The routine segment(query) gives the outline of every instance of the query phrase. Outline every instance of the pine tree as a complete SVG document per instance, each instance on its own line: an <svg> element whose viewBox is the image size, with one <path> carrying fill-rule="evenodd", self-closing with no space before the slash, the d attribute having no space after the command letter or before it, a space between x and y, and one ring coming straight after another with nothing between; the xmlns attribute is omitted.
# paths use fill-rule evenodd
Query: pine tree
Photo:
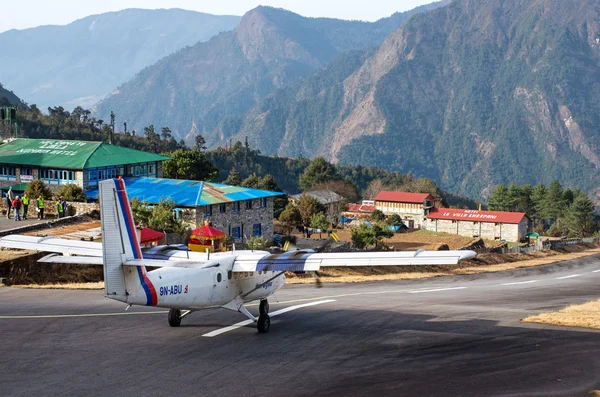
<svg viewBox="0 0 600 397"><path fill-rule="evenodd" d="M235 167L233 167L230 172L227 178L223 183L223 184L235 186L240 186L242 182L241 178Z"/></svg>
<svg viewBox="0 0 600 397"><path fill-rule="evenodd" d="M533 189L531 194L532 210L533 210L531 215L533 220L536 225L543 223L542 214L544 210L544 200L546 196L547 192L546 187L542 184L537 184Z"/></svg>
<svg viewBox="0 0 600 397"><path fill-rule="evenodd" d="M502 185L498 185L493 191L491 196L488 202L488 206L490 210L495 211L507 211L510 205L509 202L509 196L508 189Z"/></svg>
<svg viewBox="0 0 600 397"><path fill-rule="evenodd" d="M585 194L581 193L574 198L573 203L569 209L566 216L566 223L568 228L578 237L584 237L590 235L593 231L594 224L593 220L595 209L594 203Z"/></svg>
<svg viewBox="0 0 600 397"><path fill-rule="evenodd" d="M554 180L548 188L546 195L543 201L543 209L541 213L543 219L550 220L554 222L559 219L563 216L567 208L566 203L564 199L563 193L563 189L561 185L558 180Z"/></svg>

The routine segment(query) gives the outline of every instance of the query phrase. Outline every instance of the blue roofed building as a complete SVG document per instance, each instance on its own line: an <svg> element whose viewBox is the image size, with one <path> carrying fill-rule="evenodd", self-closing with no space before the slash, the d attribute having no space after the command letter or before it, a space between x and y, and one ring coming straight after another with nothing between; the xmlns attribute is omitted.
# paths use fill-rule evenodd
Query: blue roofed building
<svg viewBox="0 0 600 397"><path fill-rule="evenodd" d="M284 193L199 181L141 177L125 177L124 179L130 201L136 199L149 205L157 204L166 199L172 201L176 206L176 216L187 222L197 225L201 225L206 221L210 221L214 227L225 232L237 241L244 241L251 236L263 236L269 239L273 237L273 198ZM97 199L98 189L85 192L90 199Z"/></svg>

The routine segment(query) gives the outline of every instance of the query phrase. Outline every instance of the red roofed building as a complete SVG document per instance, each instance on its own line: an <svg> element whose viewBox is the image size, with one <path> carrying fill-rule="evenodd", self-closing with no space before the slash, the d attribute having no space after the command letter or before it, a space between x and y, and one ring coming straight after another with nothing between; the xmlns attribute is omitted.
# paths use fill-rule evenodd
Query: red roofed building
<svg viewBox="0 0 600 397"><path fill-rule="evenodd" d="M444 209L432 209L429 213L424 223L424 229L432 231L450 233L470 237L478 237L486 239L518 242L524 239L529 229L529 220L526 214L521 212L480 211L476 210L450 209L442 208Z"/></svg>
<svg viewBox="0 0 600 397"><path fill-rule="evenodd" d="M376 209L374 201L370 200L363 200L362 203L351 203L347 205L348 209L342 213L342 216L347 218L360 219L370 218L371 213Z"/></svg>
<svg viewBox="0 0 600 397"><path fill-rule="evenodd" d="M431 209L437 207L440 201L431 195L426 193L413 193L403 192L381 191L374 199L376 209L382 211L385 215L389 216L393 214L397 214L401 217L408 228L422 228L426 217Z"/></svg>

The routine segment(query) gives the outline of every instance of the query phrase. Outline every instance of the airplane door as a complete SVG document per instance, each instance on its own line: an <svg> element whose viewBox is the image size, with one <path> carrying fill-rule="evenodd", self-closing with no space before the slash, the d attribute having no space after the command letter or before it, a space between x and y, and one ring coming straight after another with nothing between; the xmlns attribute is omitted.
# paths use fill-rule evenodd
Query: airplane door
<svg viewBox="0 0 600 397"><path fill-rule="evenodd" d="M219 268L214 272L213 277L212 303L217 304L224 304L228 302L227 296L228 286L227 272L224 268Z"/></svg>

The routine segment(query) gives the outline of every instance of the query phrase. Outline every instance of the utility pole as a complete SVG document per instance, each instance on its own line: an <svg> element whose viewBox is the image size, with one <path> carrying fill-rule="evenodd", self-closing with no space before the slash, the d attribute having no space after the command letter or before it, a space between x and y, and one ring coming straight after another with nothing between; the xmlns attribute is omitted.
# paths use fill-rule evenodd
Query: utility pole
<svg viewBox="0 0 600 397"><path fill-rule="evenodd" d="M17 106L5 106L0 108L0 120L4 121L4 124L7 125L14 124L14 138L18 138L18 127Z"/></svg>
<svg viewBox="0 0 600 397"><path fill-rule="evenodd" d="M111 111L110 116L111 129L109 133L109 144L112 144L115 130L115 115L113 111Z"/></svg>

